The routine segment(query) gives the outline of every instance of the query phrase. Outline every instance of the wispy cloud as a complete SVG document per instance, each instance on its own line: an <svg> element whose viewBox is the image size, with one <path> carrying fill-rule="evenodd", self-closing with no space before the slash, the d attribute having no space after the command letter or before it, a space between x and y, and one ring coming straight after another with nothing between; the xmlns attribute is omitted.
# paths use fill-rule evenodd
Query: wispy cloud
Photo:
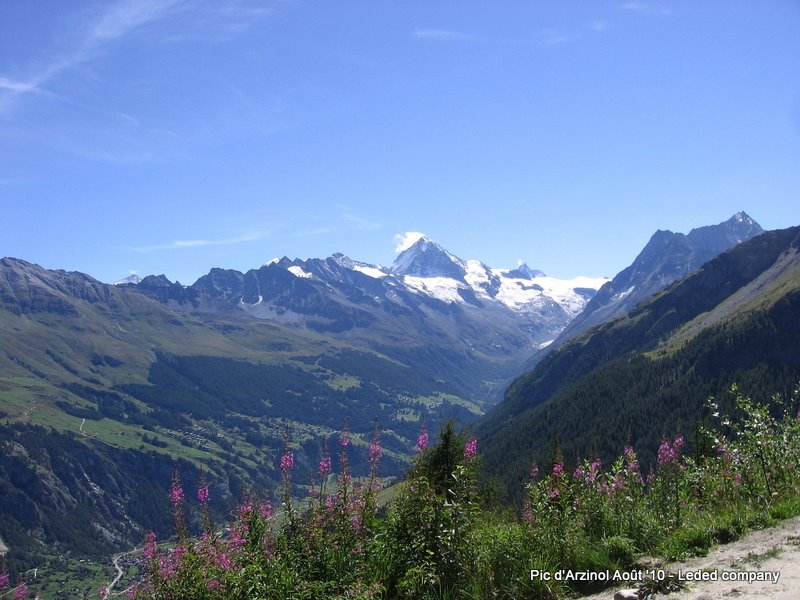
<svg viewBox="0 0 800 600"><path fill-rule="evenodd" d="M576 27L570 30L550 29L544 29L540 31L540 40L543 45L550 46L576 42L592 34L601 34L609 30L609 23L600 19L584 25Z"/></svg>
<svg viewBox="0 0 800 600"><path fill-rule="evenodd" d="M270 232L258 232L230 238L220 239L204 239L182 240L175 240L167 243L145 246L126 247L127 250L140 253L149 253L157 251L162 251L188 249L212 246L225 246L238 244L260 240L269 236Z"/></svg>
<svg viewBox="0 0 800 600"><path fill-rule="evenodd" d="M344 210L341 215L344 220L349 224L352 229L361 230L375 230L383 228L383 224L361 216L354 214L348 210Z"/></svg>
<svg viewBox="0 0 800 600"><path fill-rule="evenodd" d="M402 234L397 234L394 236L395 248L395 253L399 253L409 248L421 238L426 236L421 232L406 232Z"/></svg>
<svg viewBox="0 0 800 600"><path fill-rule="evenodd" d="M622 9L646 15L655 16L668 16L673 14L671 10L659 4L651 2L646 2L642 0L631 0L623 3L621 6Z"/></svg>
<svg viewBox="0 0 800 600"><path fill-rule="evenodd" d="M9 110L21 96L33 93L41 93L44 85L55 76L95 57L105 46L150 22L164 17L178 4L180 0L126 0L116 4L97 19L82 33L77 44L25 79L14 80L0 75L0 87L5 93L0 96L0 115Z"/></svg>
<svg viewBox="0 0 800 600"><path fill-rule="evenodd" d="M182 16L180 41L186 39L212 41L224 41L244 31L260 18L273 12L273 7L242 0L215 0L204 3L184 0L120 0L112 5L83 29L73 33L77 41L45 64L26 76L13 78L5 74L0 74L0 116L9 112L23 96L34 94L50 94L43 88L56 76L94 59L114 43L152 24L178 15Z"/></svg>
<svg viewBox="0 0 800 600"><path fill-rule="evenodd" d="M335 205L334 208L338 210L338 215L330 215L328 218L317 216L313 219L317 223L305 223L303 226L293 230L290 236L303 238L320 236L351 231L371 231L380 229L384 227L383 223L378 222L371 219L354 213L349 207L341 205ZM322 222L326 224L315 225ZM294 229L290 225L289 229Z"/></svg>
<svg viewBox="0 0 800 600"><path fill-rule="evenodd" d="M209 0L203 3L192 3L192 20L182 24L180 33L174 33L168 36L164 41L177 42L189 41L211 43L220 43L228 41L249 28L257 21L274 13L276 9L270 4L248 0Z"/></svg>
<svg viewBox="0 0 800 600"><path fill-rule="evenodd" d="M479 41L478 37L470 34L458 31L446 29L431 29L415 28L412 33L415 38L423 40L442 42L462 42Z"/></svg>

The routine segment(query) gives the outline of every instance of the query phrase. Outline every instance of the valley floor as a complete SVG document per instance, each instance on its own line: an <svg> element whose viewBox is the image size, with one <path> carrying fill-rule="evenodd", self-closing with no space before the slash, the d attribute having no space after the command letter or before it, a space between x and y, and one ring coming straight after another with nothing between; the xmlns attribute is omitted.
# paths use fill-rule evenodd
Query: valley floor
<svg viewBox="0 0 800 600"><path fill-rule="evenodd" d="M753 598L765 598L773 600L796 600L800 586L800 517L795 517L770 528L751 532L738 541L711 549L708 555L666 565L665 570L676 574L679 570L683 573L702 571L719 573L718 581L688 582L684 590L667 594L655 594L652 598L668 598L672 600L727 600L732 597ZM777 582L758 581L748 582L722 581L723 574L742 573L766 574L773 571L780 574ZM621 587L583 598L583 600L610 600Z"/></svg>

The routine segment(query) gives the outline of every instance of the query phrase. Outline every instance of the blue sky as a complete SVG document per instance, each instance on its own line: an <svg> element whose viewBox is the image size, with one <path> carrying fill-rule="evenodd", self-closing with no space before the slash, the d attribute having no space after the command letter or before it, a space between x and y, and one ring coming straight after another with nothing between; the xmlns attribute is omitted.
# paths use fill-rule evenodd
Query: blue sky
<svg viewBox="0 0 800 600"><path fill-rule="evenodd" d="M627 266L657 228L687 232L694 226L716 223L743 209L768 229L800 224L800 1L665 1L314 1L153 0L119 1L2 0L0 12L0 253L113 281L133 272L161 274L188 284L214 266L247 270L276 256L323 257L339 251L364 262L392 263L397 234L420 230L463 258L478 258L495 267L513 267L518 259L557 277L612 275Z"/></svg>

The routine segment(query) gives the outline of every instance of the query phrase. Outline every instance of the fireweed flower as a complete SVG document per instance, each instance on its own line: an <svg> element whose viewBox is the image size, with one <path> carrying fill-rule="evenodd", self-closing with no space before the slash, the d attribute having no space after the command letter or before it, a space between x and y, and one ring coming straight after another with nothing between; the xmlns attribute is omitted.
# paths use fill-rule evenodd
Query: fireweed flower
<svg viewBox="0 0 800 600"><path fill-rule="evenodd" d="M529 523L533 522L534 518L532 508L530 502L527 502L524 504L522 518L524 522Z"/></svg>
<svg viewBox="0 0 800 600"><path fill-rule="evenodd" d="M417 447L420 451L424 450L427 446L429 441L429 437L427 431L422 431L419 435L417 441Z"/></svg>
<svg viewBox="0 0 800 600"><path fill-rule="evenodd" d="M176 574L176 563L171 559L167 557L162 557L160 561L159 568L159 572L160 576L166 579L172 579Z"/></svg>
<svg viewBox="0 0 800 600"><path fill-rule="evenodd" d="M106 586L100 586L97 591L97 593L100 598L104 600L108 595L108 590Z"/></svg>
<svg viewBox="0 0 800 600"><path fill-rule="evenodd" d="M285 474L292 470L294 462L293 452L288 451L283 454L280 460L280 470Z"/></svg>
<svg viewBox="0 0 800 600"><path fill-rule="evenodd" d="M233 564L231 560L226 553L220 552L217 556L217 563L219 567L226 571L229 571L233 569Z"/></svg>
<svg viewBox="0 0 800 600"><path fill-rule="evenodd" d="M184 492L179 478L176 476L173 480L171 489L169 495L170 500L172 504L173 508L177 508L181 503L184 497Z"/></svg>
<svg viewBox="0 0 800 600"><path fill-rule="evenodd" d="M156 554L157 549L156 542L156 535L153 531L146 533L145 541L145 545L143 553L146 558L153 558Z"/></svg>
<svg viewBox="0 0 800 600"><path fill-rule="evenodd" d="M0 589L2 589L9 586L9 577L8 573L4 572L0 574Z"/></svg>
<svg viewBox="0 0 800 600"><path fill-rule="evenodd" d="M554 476L558 476L562 474L564 471L564 465L563 461L559 460L553 465L552 473Z"/></svg>
<svg viewBox="0 0 800 600"><path fill-rule="evenodd" d="M531 468L531 470L529 476L531 480L534 480L539 474L539 470L538 466L534 463Z"/></svg>
<svg viewBox="0 0 800 600"><path fill-rule="evenodd" d="M369 451L369 460L370 464L375 465L382 456L382 448L380 442L375 441L370 444Z"/></svg>
<svg viewBox="0 0 800 600"><path fill-rule="evenodd" d="M320 477L324 477L331 473L332 469L332 464L330 456L324 456L320 461L318 469L318 473Z"/></svg>
<svg viewBox="0 0 800 600"><path fill-rule="evenodd" d="M477 439L473 437L469 440L465 446L464 451L464 457L468 459L473 458L477 453Z"/></svg>
<svg viewBox="0 0 800 600"><path fill-rule="evenodd" d="M240 548L246 545L246 540L243 536L241 531L237 528L236 528L231 531L229 541L230 547L235 550Z"/></svg>
<svg viewBox="0 0 800 600"><path fill-rule="evenodd" d="M659 466L666 466L674 460L675 456L672 449L667 441L663 440L659 446L657 457L657 461Z"/></svg>
<svg viewBox="0 0 800 600"><path fill-rule="evenodd" d="M18 586L15 591L14 596L13 595L14 600L21 600L27 596L28 590L26 583L23 580Z"/></svg>
<svg viewBox="0 0 800 600"><path fill-rule="evenodd" d="M209 498L209 488L207 484L203 483L198 487L197 494L197 500L202 504L207 503Z"/></svg>
<svg viewBox="0 0 800 600"><path fill-rule="evenodd" d="M254 507L250 500L244 502L238 507L237 511L237 515L240 521L245 521L254 511Z"/></svg>

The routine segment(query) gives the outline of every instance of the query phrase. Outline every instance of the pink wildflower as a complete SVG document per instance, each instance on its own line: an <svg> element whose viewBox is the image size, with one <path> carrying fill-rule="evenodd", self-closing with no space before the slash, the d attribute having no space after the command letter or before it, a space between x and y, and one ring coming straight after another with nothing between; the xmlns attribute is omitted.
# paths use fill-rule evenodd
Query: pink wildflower
<svg viewBox="0 0 800 600"><path fill-rule="evenodd" d="M319 464L318 473L320 477L324 477L331 473L332 469L332 464L330 456L326 456L321 459Z"/></svg>
<svg viewBox="0 0 800 600"><path fill-rule="evenodd" d="M217 564L224 570L229 571L233 569L233 564L231 560L228 555L222 552L217 555Z"/></svg>
<svg viewBox="0 0 800 600"><path fill-rule="evenodd" d="M220 583L217 579L214 579L209 582L208 581L207 587L211 590L215 590L219 589L221 584Z"/></svg>
<svg viewBox="0 0 800 600"><path fill-rule="evenodd" d="M557 460L557 461L553 466L552 473L554 476L558 476L562 474L564 471L564 465L563 461L559 460Z"/></svg>
<svg viewBox="0 0 800 600"><path fill-rule="evenodd" d="M530 502L527 502L524 504L522 518L524 522L529 523L533 522L534 518L532 508Z"/></svg>
<svg viewBox="0 0 800 600"><path fill-rule="evenodd" d="M422 431L419 435L417 441L417 447L420 451L424 450L427 446L429 441L429 437L427 431Z"/></svg>
<svg viewBox="0 0 800 600"><path fill-rule="evenodd" d="M174 508L178 508L182 501L184 497L184 492L180 480L176 474L173 478L172 485L169 496L171 502Z"/></svg>
<svg viewBox="0 0 800 600"><path fill-rule="evenodd" d="M672 449L667 441L663 440L660 445L658 451L657 457L657 461L659 466L665 466L674 461L675 455Z"/></svg>
<svg viewBox="0 0 800 600"><path fill-rule="evenodd" d="M342 448L344 448L348 446L350 442L350 440L346 432L342 432L342 436L340 439L340 444Z"/></svg>
<svg viewBox="0 0 800 600"><path fill-rule="evenodd" d="M254 508L250 500L248 500L239 505L237 511L237 515L240 521L244 521L254 512Z"/></svg>
<svg viewBox="0 0 800 600"><path fill-rule="evenodd" d="M531 480L534 480L539 474L539 470L538 466L534 463L531 468L530 475L529 475Z"/></svg>
<svg viewBox="0 0 800 600"><path fill-rule="evenodd" d="M351 519L352 524L355 531L358 532L362 530L362 516L359 514L355 514Z"/></svg>
<svg viewBox="0 0 800 600"><path fill-rule="evenodd" d="M273 508L270 502L265 502L260 505L259 510L261 516L265 519L270 519L273 515Z"/></svg>
<svg viewBox="0 0 800 600"><path fill-rule="evenodd" d="M170 579L174 577L176 573L175 565L174 561L166 557L162 557L160 561L159 568L159 573L162 577L166 579Z"/></svg>
<svg viewBox="0 0 800 600"><path fill-rule="evenodd" d="M27 596L28 590L27 584L23 581L17 587L13 596L13 600L21 600Z"/></svg>
<svg viewBox="0 0 800 600"><path fill-rule="evenodd" d="M146 558L153 558L156 554L157 550L156 541L156 535L153 531L146 533L145 541L145 545L143 553Z"/></svg>
<svg viewBox="0 0 800 600"><path fill-rule="evenodd" d="M465 446L464 451L464 457L468 459L473 458L477 453L477 439L473 437L469 440Z"/></svg>
<svg viewBox="0 0 800 600"><path fill-rule="evenodd" d="M174 548L173 553L173 558L176 563L180 563L184 555L188 552L188 548L184 545L179 545Z"/></svg>
<svg viewBox="0 0 800 600"><path fill-rule="evenodd" d="M557 488L553 488L550 493L550 498L553 500L557 500L560 496L560 492Z"/></svg>
<svg viewBox="0 0 800 600"><path fill-rule="evenodd" d="M585 485L589 486L593 484L596 480L602 466L602 463L600 459L596 459L591 462L588 470L585 475L584 481Z"/></svg>
<svg viewBox="0 0 800 600"><path fill-rule="evenodd" d="M207 503L209 498L209 488L207 484L203 483L198 487L197 494L197 500L202 504Z"/></svg>
<svg viewBox="0 0 800 600"><path fill-rule="evenodd" d="M246 545L246 540L243 536L241 531L237 528L231 531L230 539L229 541L231 548L235 550L240 548Z"/></svg>
<svg viewBox="0 0 800 600"><path fill-rule="evenodd" d="M108 594L108 590L106 586L100 586L97 592L99 597L104 600L107 598Z"/></svg>
<svg viewBox="0 0 800 600"><path fill-rule="evenodd" d="M375 441L370 444L369 451L369 462L373 465L378 462L382 455L382 448L380 442Z"/></svg>
<svg viewBox="0 0 800 600"><path fill-rule="evenodd" d="M292 451L286 451L282 456L280 460L280 470L285 474L292 470L294 463L294 459Z"/></svg>
<svg viewBox="0 0 800 600"><path fill-rule="evenodd" d="M0 589L2 589L9 586L9 577L8 573L4 572L0 574Z"/></svg>

